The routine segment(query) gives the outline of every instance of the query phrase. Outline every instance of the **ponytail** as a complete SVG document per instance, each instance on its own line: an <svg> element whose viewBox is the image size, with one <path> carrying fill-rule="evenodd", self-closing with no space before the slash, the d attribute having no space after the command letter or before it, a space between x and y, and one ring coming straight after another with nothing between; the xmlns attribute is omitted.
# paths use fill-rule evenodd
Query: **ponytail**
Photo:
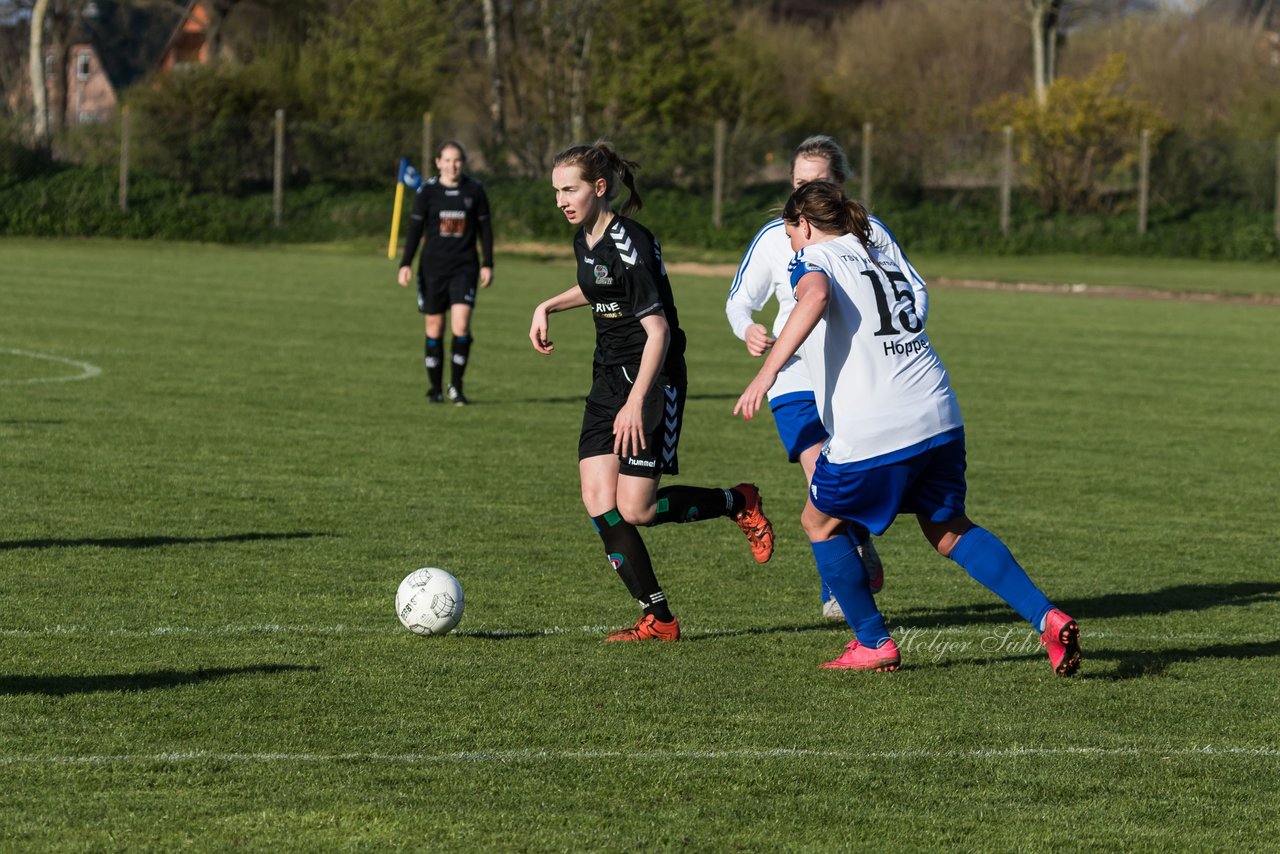
<svg viewBox="0 0 1280 854"><path fill-rule="evenodd" d="M816 228L824 233L836 235L849 233L857 237L864 247L869 245L871 233L869 216L865 208L857 201L846 197L840 187L830 182L818 181L808 183L795 190L784 207L782 217L786 222L796 224L802 215Z"/></svg>
<svg viewBox="0 0 1280 854"><path fill-rule="evenodd" d="M607 140L599 140L592 145L581 144L568 147L555 156L552 167L577 166L585 182L593 184L603 178L606 182L605 200L611 202L617 197L619 191L618 182L627 188L629 195L620 212L624 217L642 208L642 201L635 182L635 173L639 168L639 163L623 158Z"/></svg>

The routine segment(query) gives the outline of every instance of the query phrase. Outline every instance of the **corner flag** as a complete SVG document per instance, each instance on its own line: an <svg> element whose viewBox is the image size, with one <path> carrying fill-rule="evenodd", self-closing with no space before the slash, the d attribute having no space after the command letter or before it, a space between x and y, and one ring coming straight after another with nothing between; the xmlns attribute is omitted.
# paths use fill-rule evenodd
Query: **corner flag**
<svg viewBox="0 0 1280 854"><path fill-rule="evenodd" d="M402 211L404 192L406 185L416 192L422 184L422 177L406 158L400 158L399 163L388 253L388 258L395 259L398 240L398 232Z"/></svg>

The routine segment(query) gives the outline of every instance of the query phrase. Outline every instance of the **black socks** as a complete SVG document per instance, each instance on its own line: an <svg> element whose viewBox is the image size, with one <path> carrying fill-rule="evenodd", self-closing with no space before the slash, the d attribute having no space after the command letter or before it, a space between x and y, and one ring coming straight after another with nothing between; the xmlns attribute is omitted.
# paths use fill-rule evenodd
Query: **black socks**
<svg viewBox="0 0 1280 854"><path fill-rule="evenodd" d="M657 513L651 526L674 522L681 523L735 515L745 509L745 496L731 489L722 489L687 486L671 486L658 489L657 497Z"/></svg>
<svg viewBox="0 0 1280 854"><path fill-rule="evenodd" d="M602 515L590 517L603 542L608 559L629 592L640 604L646 614L652 614L658 619L665 622L674 618L655 576L647 549L635 526L625 521L615 508Z"/></svg>

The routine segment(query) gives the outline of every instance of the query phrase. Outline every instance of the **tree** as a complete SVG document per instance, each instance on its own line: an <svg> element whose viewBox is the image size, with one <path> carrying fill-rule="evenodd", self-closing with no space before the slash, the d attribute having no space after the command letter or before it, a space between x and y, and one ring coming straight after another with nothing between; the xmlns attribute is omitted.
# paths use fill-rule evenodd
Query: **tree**
<svg viewBox="0 0 1280 854"><path fill-rule="evenodd" d="M327 15L334 16L342 14L342 9L329 9L325 0L206 0L205 6L210 16L207 37L210 54L214 59L250 62L268 49L285 49L296 52L312 29Z"/></svg>
<svg viewBox="0 0 1280 854"><path fill-rule="evenodd" d="M502 67L499 46L497 12L495 8L495 0L483 0L484 33L490 80L490 109L491 131L495 148L499 151L506 147L506 135Z"/></svg>
<svg viewBox="0 0 1280 854"><path fill-rule="evenodd" d="M1052 85L1057 75L1058 53L1068 31L1094 20L1118 17L1140 9L1151 9L1154 0L1024 0L1031 28L1033 81L1036 101L1041 107L1045 106L1048 87Z"/></svg>
<svg viewBox="0 0 1280 854"><path fill-rule="evenodd" d="M326 17L311 36L298 66L302 93L318 118L405 120L420 117L447 88L445 70L456 61L461 42L453 24L459 4L454 0L353 0L338 14Z"/></svg>
<svg viewBox="0 0 1280 854"><path fill-rule="evenodd" d="M1125 93L1125 59L1117 53L1084 79L1061 77L1048 87L1043 106L1034 98L1006 95L979 112L996 128L1011 125L1022 144L1021 158L1031 187L1038 193L1041 206L1050 211L1082 212L1101 208L1102 183L1136 161L1136 140L1143 129L1150 130L1157 139L1169 129L1164 119L1149 105Z"/></svg>
<svg viewBox="0 0 1280 854"><path fill-rule="evenodd" d="M29 56L29 80L32 91L33 126L32 131L35 144L42 149L48 149L50 138L48 115L48 102L44 68L44 22L52 0L36 0L32 13L30 29Z"/></svg>
<svg viewBox="0 0 1280 854"><path fill-rule="evenodd" d="M1036 103L1043 108L1047 101L1047 89L1052 85L1055 74L1056 54L1058 35L1058 22L1064 0L1024 0L1029 14L1032 40L1032 61L1034 90Z"/></svg>

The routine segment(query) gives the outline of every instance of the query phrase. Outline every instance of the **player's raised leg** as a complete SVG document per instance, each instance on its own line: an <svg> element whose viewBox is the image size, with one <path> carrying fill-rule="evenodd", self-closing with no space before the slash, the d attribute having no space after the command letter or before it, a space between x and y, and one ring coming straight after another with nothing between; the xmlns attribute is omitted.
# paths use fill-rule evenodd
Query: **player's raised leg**
<svg viewBox="0 0 1280 854"><path fill-rule="evenodd" d="M917 517L924 535L940 554L956 562L973 578L1005 601L1040 633L1041 644L1045 647L1055 674L1068 677L1077 671L1081 663L1078 626L1075 620L1054 606L1047 597L1031 580L1004 543L991 532L973 523L968 517L963 515L944 522L934 522L922 513Z"/></svg>

